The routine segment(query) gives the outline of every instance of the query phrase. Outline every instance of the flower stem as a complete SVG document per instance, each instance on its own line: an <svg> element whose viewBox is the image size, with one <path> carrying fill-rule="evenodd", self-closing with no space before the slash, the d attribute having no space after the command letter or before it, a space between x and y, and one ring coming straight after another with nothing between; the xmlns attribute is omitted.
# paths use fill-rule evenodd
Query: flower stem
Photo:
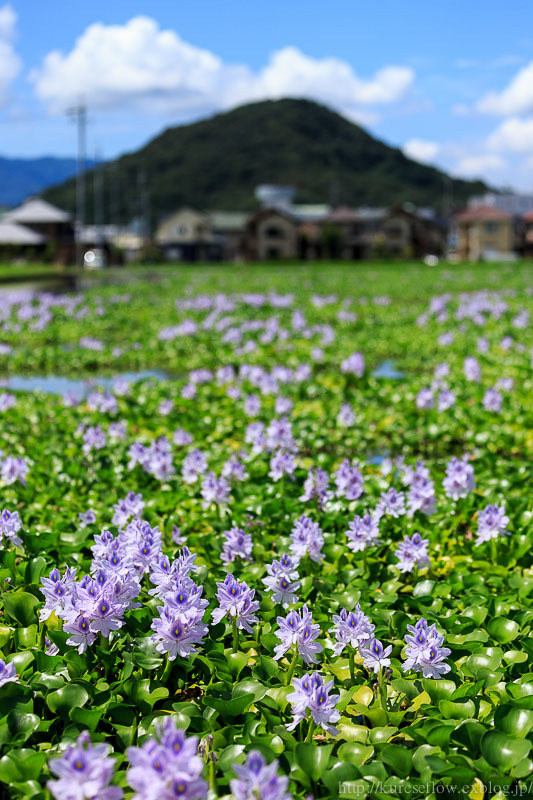
<svg viewBox="0 0 533 800"><path fill-rule="evenodd" d="M239 634L237 626L237 619L234 615L232 618L233 646L233 653L237 652L239 648Z"/></svg>
<svg viewBox="0 0 533 800"><path fill-rule="evenodd" d="M169 677L172 670L173 665L173 661L170 660L167 655L167 662L162 673L161 678L161 682L165 683L168 678Z"/></svg>
<svg viewBox="0 0 533 800"><path fill-rule="evenodd" d="M306 742L312 742L313 738L313 734L315 729L315 722L312 716L311 717L309 721L309 726L306 739Z"/></svg>
<svg viewBox="0 0 533 800"><path fill-rule="evenodd" d="M286 685L290 685L292 680L298 659L299 654L297 649L295 649L287 674L286 681Z"/></svg>
<svg viewBox="0 0 533 800"><path fill-rule="evenodd" d="M496 565L498 562L497 546L497 542L494 538L490 540L490 548L491 560L492 564Z"/></svg>
<svg viewBox="0 0 533 800"><path fill-rule="evenodd" d="M385 713L388 722L387 697L387 687L384 678L383 672L383 668L380 668L378 675L378 689L382 708Z"/></svg>
<svg viewBox="0 0 533 800"><path fill-rule="evenodd" d="M349 659L350 679L352 684L356 683L355 682L355 668L354 655L353 651L350 651L349 655Z"/></svg>

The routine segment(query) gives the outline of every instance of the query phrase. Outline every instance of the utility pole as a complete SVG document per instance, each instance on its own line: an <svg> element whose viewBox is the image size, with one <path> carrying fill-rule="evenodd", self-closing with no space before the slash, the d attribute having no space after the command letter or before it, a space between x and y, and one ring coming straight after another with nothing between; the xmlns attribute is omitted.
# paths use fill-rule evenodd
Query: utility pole
<svg viewBox="0 0 533 800"><path fill-rule="evenodd" d="M76 260L77 266L83 266L83 249L82 234L85 221L85 182L86 160L86 137L87 109L85 103L81 103L77 106L70 108L67 112L77 123L77 142L78 146L77 159L76 190L76 217L75 228Z"/></svg>
<svg viewBox="0 0 533 800"><path fill-rule="evenodd" d="M103 224L103 204L104 176L101 151L96 150L95 155L95 165L93 171L94 214L95 236L95 242L96 246L102 246L104 237L102 228Z"/></svg>

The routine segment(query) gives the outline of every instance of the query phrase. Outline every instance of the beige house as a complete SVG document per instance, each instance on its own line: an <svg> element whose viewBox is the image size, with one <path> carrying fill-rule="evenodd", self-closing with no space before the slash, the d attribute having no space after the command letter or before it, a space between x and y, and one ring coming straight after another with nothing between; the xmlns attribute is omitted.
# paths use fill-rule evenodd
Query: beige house
<svg viewBox="0 0 533 800"><path fill-rule="evenodd" d="M155 233L155 242L161 249L166 259L170 261L197 261L212 260L217 257L215 239L208 215L188 208L183 208L174 213L161 222Z"/></svg>
<svg viewBox="0 0 533 800"><path fill-rule="evenodd" d="M455 219L457 256L461 260L477 261L492 258L498 255L507 256L513 252L515 248L514 220L512 216L503 210L486 206L470 208L456 215Z"/></svg>
<svg viewBox="0 0 533 800"><path fill-rule="evenodd" d="M298 223L293 217L279 209L271 208L264 208L249 218L246 229L246 255L248 259L262 261L280 259L292 259L298 257Z"/></svg>

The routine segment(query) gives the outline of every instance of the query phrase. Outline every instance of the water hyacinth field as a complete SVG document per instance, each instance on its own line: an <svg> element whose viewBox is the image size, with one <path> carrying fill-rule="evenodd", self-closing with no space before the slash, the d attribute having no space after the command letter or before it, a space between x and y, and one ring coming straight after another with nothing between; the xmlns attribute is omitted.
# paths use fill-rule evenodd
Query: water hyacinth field
<svg viewBox="0 0 533 800"><path fill-rule="evenodd" d="M1 546L0 555L0 777L1 797L68 800L87 798L285 800L292 798L405 798L533 796L533 770L533 506L532 483L533 429L533 275L528 265L375 265L337 266L170 268L154 279L66 294L5 292L0 305L0 418Z"/></svg>

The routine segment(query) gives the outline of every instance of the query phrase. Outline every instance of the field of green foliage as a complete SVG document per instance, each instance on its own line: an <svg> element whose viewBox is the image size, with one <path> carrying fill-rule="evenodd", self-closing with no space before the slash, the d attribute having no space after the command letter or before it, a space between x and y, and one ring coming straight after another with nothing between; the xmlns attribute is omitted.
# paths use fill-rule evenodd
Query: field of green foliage
<svg viewBox="0 0 533 800"><path fill-rule="evenodd" d="M533 539L533 271L530 265L318 265L172 268L124 283L62 294L17 288L0 292L0 797L45 800L212 798L267 800L326 798L496 798L533 796L533 575L531 551Z"/></svg>

